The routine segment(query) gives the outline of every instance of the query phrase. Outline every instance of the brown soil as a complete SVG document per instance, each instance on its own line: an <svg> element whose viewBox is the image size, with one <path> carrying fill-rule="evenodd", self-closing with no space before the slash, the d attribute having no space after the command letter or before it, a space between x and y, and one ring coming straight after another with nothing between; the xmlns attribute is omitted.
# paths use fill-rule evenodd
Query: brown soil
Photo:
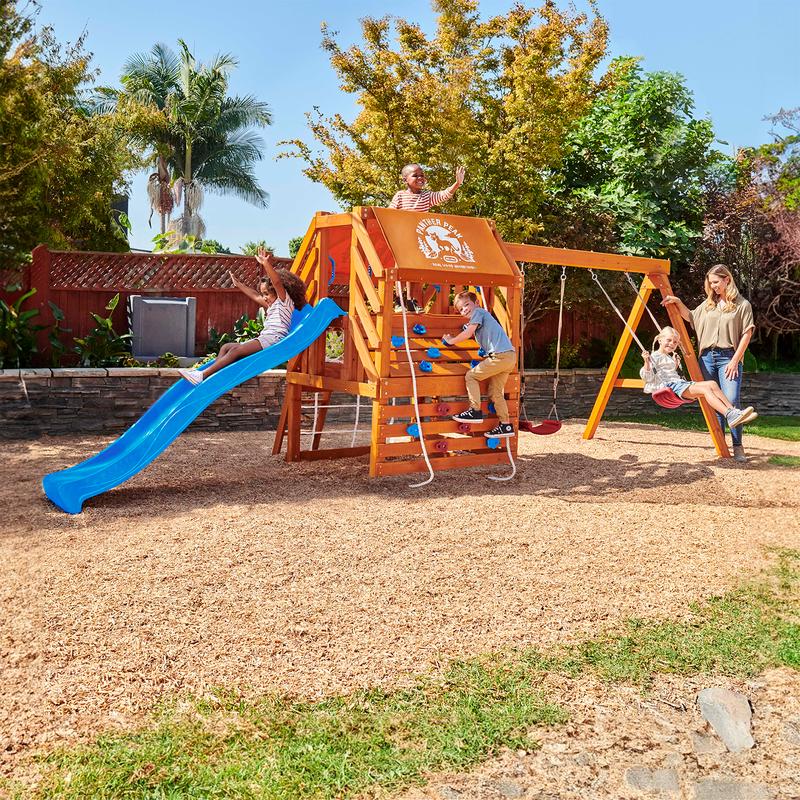
<svg viewBox="0 0 800 800"><path fill-rule="evenodd" d="M522 436L518 478L506 484L485 479L508 468L440 474L432 485L415 491L407 478L369 480L362 460L290 464L270 455L272 434L187 433L147 470L122 487L89 502L83 514L70 517L51 506L41 493L40 477L89 456L109 440L92 436L6 443L0 471L0 502L4 516L0 557L0 770L13 773L28 753L136 721L162 696L221 684L314 697L360 686L395 685L448 659L512 646L545 645L591 634L630 615L680 618L691 601L724 591L767 565L767 546L798 547L800 471L770 466L765 459L774 452L800 456L800 444L747 437L751 462L744 467L715 459L707 435L628 424L607 425L593 442L583 441L576 421L551 437Z"/></svg>

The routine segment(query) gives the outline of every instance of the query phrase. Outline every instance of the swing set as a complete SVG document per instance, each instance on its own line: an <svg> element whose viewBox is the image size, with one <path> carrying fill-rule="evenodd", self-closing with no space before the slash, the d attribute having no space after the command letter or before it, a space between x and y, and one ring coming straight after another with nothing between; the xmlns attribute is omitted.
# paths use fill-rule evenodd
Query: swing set
<svg viewBox="0 0 800 800"><path fill-rule="evenodd" d="M273 450L291 461L369 456L370 477L429 472L428 484L439 470L508 463L512 474L490 478L504 481L514 476L518 437L497 441L483 436L495 423L491 404L483 402L484 423L462 427L451 417L467 407L463 375L485 355L473 341L444 346L441 336L458 331L464 322L452 304L457 293L474 286L482 304L501 324L517 351L521 351L523 274L519 264L532 263L561 267L559 327L552 405L548 417L535 425L525 418L519 367L510 373L504 392L512 419L524 417L519 428L538 434L555 433L561 426L557 405L566 274L569 267L588 269L610 302L594 271L607 270L644 275L627 321L612 301L612 306L626 325L582 436L593 438L612 392L618 388L643 390L643 381L619 378L620 369L653 290L670 295L670 261L503 242L492 220L366 207L347 213L315 214L291 268L305 281L308 300L313 304L329 296L348 313L333 323L344 350L337 360L327 356L325 336L288 363L286 392ZM355 396L355 423L350 447L320 447L328 409L343 406L332 394ZM671 323L681 336L688 371L694 381L703 379L683 322L673 305L666 307ZM701 400L703 412L719 456L729 456L715 413ZM369 443L356 444L362 402L371 412ZM314 409L311 430L302 430L304 413Z"/></svg>

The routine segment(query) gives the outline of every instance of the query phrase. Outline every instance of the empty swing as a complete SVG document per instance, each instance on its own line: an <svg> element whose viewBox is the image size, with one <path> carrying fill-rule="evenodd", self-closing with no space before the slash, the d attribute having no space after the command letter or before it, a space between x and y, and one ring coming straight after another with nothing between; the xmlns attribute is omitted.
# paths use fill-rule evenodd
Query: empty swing
<svg viewBox="0 0 800 800"><path fill-rule="evenodd" d="M673 390L667 387L663 387L650 394L653 401L660 406L667 409L675 409L695 401L691 399L684 399L675 394ZM590 269L591 277L598 286L617 315L642 351L651 349L641 343L636 334L600 282L594 270ZM628 281L636 292L637 296L641 298L640 291L628 273L625 273ZM644 306L660 333L661 327L645 303Z"/></svg>
<svg viewBox="0 0 800 800"><path fill-rule="evenodd" d="M562 267L560 281L559 319L557 337L556 358L553 382L553 402L547 418L541 421L537 426L528 419L523 400L522 408L525 419L519 422L519 429L539 435L547 435L554 434L563 427L557 411L557 394L560 375L560 353L563 319L563 311L566 275L566 267Z"/></svg>

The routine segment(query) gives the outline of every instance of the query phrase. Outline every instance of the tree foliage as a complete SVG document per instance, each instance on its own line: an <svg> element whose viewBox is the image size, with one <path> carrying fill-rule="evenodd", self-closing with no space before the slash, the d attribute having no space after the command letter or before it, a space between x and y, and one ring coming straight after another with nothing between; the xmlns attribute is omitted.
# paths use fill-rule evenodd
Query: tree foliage
<svg viewBox="0 0 800 800"><path fill-rule="evenodd" d="M712 148L714 138L711 120L692 119L693 98L681 75L665 72L643 73L636 58L620 58L613 61L604 80L605 85L588 112L568 135L561 179L556 192L567 203L581 200L595 214L606 214L613 218L613 245L625 254L667 258L682 264L690 260L703 229L704 188L723 156Z"/></svg>
<svg viewBox="0 0 800 800"><path fill-rule="evenodd" d="M542 211L548 174L559 161L565 133L586 110L596 86L592 74L606 50L607 26L592 4L591 16L560 10L550 1L533 10L516 4L508 13L481 21L476 0L433 0L438 17L435 35L429 39L418 25L399 18L362 19L363 44L343 49L333 32L323 25L323 45L344 91L355 96L361 111L351 123L339 114L326 118L318 108L308 118L317 149L297 139L286 153L304 159L306 176L325 185L342 205L386 205L398 187L402 165L415 161L427 166L429 182L435 188L450 185L455 165L465 164L469 178L447 209L453 213L466 213L494 218L504 238L526 242L542 230Z"/></svg>
<svg viewBox="0 0 800 800"><path fill-rule="evenodd" d="M0 261L7 264L25 260L33 247L42 242L54 247L114 250L127 249L127 242L111 211L114 197L126 190L126 173L139 165L137 154L129 148L124 132L126 121L116 115L90 114L84 96L96 77L81 41L65 48L58 44L51 28L35 29L35 6L31 14L19 13L15 0L0 0Z"/></svg>

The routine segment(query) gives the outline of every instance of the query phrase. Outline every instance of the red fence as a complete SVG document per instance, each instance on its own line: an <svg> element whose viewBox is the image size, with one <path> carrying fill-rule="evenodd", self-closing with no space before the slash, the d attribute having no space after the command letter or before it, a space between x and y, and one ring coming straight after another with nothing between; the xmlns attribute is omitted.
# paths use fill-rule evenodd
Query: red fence
<svg viewBox="0 0 800 800"><path fill-rule="evenodd" d="M130 295L196 297L195 349L198 355L204 354L211 327L221 332L230 330L236 320L244 313L254 317L259 307L231 285L229 271L252 287L258 278L258 267L254 257L221 255L52 251L41 245L33 250L33 261L23 274L23 289L36 288L36 293L25 306L39 308L40 314L35 321L50 326L54 321L48 300L64 311L65 319L61 326L71 329L69 337L82 337L95 325L90 312L106 315L105 306L119 292L120 301L113 315L114 328L120 333L128 331L127 305ZM47 352L47 332L40 335L39 350L42 355ZM277 258L280 266L291 266L291 259Z"/></svg>
<svg viewBox="0 0 800 800"><path fill-rule="evenodd" d="M90 312L105 315L105 306L115 294L120 293L120 301L113 315L114 327L120 334L128 331L127 305L130 295L196 297L195 351L197 355L204 355L211 327L220 332L231 330L235 321L244 313L254 317L258 309L255 304L232 286L228 272L232 271L242 281L253 287L258 275L258 265L253 257L223 255L52 251L42 244L34 249L32 263L22 273L22 292L34 287L38 291L26 304L27 308L37 307L41 313L34 322L51 326L54 321L48 300L64 311L65 318L62 327L71 329L64 344L69 348L73 337L82 337L95 325ZM619 333L608 314L594 306L564 312L563 342L577 342L582 340L615 338ZM526 333L526 346L536 351L535 365L544 365L548 346L557 337L558 313L553 310L535 322ZM10 302L20 294L3 292L3 287L19 274L3 273L0 277L0 296ZM46 331L39 336L40 359L47 361L48 345ZM289 267L292 260L278 258L279 265Z"/></svg>

